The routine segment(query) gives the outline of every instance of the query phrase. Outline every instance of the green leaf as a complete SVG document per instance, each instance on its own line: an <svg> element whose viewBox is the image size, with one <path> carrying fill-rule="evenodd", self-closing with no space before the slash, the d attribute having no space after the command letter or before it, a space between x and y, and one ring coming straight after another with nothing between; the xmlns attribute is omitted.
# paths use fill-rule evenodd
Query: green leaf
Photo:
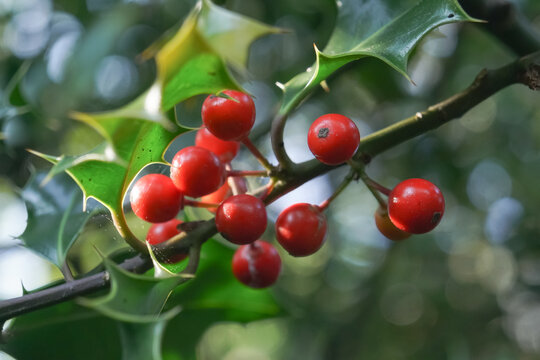
<svg viewBox="0 0 540 360"><path fill-rule="evenodd" d="M144 275L140 275L128 272L118 266L110 260L105 257L104 262L110 276L111 286L110 290L107 295L97 298L82 298L78 301L84 305L90 307L107 316L123 322L152 323L159 321L167 320L177 315L179 311L179 307L175 307L163 313L163 308L171 292L182 280L181 278L171 277L164 279L159 279Z"/></svg>
<svg viewBox="0 0 540 360"><path fill-rule="evenodd" d="M123 117L114 113L95 115L77 113L76 116L93 127L107 139L108 143L97 147L94 151L83 155L70 157L55 157L39 153L34 151L33 153L55 164L51 171L51 176L65 170L70 174L83 191L85 200L90 197L94 198L104 205L110 211L116 226L120 233L132 246L142 251L146 250L145 245L134 238L125 224L125 220L123 212L123 202L130 184L143 167L151 163L164 163L163 154L174 138L185 129L181 128L175 132L170 132L157 123L147 121L143 119Z"/></svg>
<svg viewBox="0 0 540 360"><path fill-rule="evenodd" d="M114 320L100 315L94 311L77 305L73 302L66 302L58 305L33 312L16 318L9 328L6 342L0 345L0 349L4 351L17 359L43 359L70 360L75 358L79 360L116 360L120 358L121 352L120 340Z"/></svg>
<svg viewBox="0 0 540 360"><path fill-rule="evenodd" d="M181 305L183 310L178 316L169 321L163 342L163 351L164 357L169 354L180 354L181 359L196 359L195 348L192 344L196 344L204 332L213 324L224 321L247 322L285 315L283 309L275 300L271 289L252 289L240 283L233 275L231 269L231 261L235 250L210 239L202 248L200 263L195 279L184 284L174 290L168 302L171 306L177 304Z"/></svg>
<svg viewBox="0 0 540 360"><path fill-rule="evenodd" d="M56 177L42 186L42 182L45 177L45 173L38 173L28 182L22 191L22 197L25 202L28 212L27 226L24 232L20 237L28 248L45 257L60 268L64 262L68 251L93 213L83 210L83 195L74 182L66 174Z"/></svg>
<svg viewBox="0 0 540 360"><path fill-rule="evenodd" d="M423 0L375 32L371 33L380 17L373 15L373 11L384 13L386 9L378 3L371 11L366 11L366 4L355 0L343 0L338 2L338 15L337 24L326 48L322 52L315 48L316 61L307 71L296 76L284 85L283 103L279 112L287 113L294 109L312 90L339 68L353 61L369 56L382 60L407 78L407 66L409 57L415 47L426 34L440 25L463 21L476 21L465 13L456 0Z"/></svg>
<svg viewBox="0 0 540 360"><path fill-rule="evenodd" d="M208 0L203 0L197 4L180 29L156 54L156 60L158 71L158 78L157 83L162 85L162 110L167 111L177 103L195 95L209 93L216 93L225 89L241 89L232 77L227 69L226 62L242 70L246 67L249 48L252 42L264 35L281 32L279 28L274 28L214 5Z"/></svg>
<svg viewBox="0 0 540 360"><path fill-rule="evenodd" d="M240 68L244 68L247 63L249 46L258 38L269 34L284 33L283 29L272 27L236 13L226 10L215 5L209 0L202 0L202 7L197 26L199 32L214 51L227 61Z"/></svg>
<svg viewBox="0 0 540 360"><path fill-rule="evenodd" d="M242 284L233 276L231 268L232 257L235 250L211 239L202 248L200 263L195 279L175 289L171 295L170 304L181 304L184 310L193 309L225 309L231 313L235 313L236 321L247 321L281 315L283 310L275 301L270 289L253 289Z"/></svg>
<svg viewBox="0 0 540 360"><path fill-rule="evenodd" d="M134 359L137 352L145 355L139 359L159 359L157 352L162 337L163 357L175 359L195 359L195 346L202 335L211 325L224 321L246 322L284 315L282 308L275 302L271 290L257 290L246 287L237 281L232 274L230 267L233 250L213 241L209 241L202 247L201 262L196 279L177 287L168 299L165 314L159 312L172 283L170 278L163 280L126 273L107 260L106 265L110 272L113 285L109 294L97 299L83 300L91 309L68 302L24 315L15 319L9 331L12 335L0 349L20 359L48 358L58 360L73 359L73 354L78 354L76 359L118 359L122 356L126 359ZM183 311L176 315L179 305ZM127 320L127 324L123 323L118 319ZM120 338L116 331L120 328Z"/></svg>
<svg viewBox="0 0 540 360"><path fill-rule="evenodd" d="M6 344L0 344L0 350L4 351L18 359L43 359L68 360L75 359L86 360L103 359L156 360L161 359L161 342L167 320L145 323L128 323L114 320L104 316L90 309L77 305L73 301L36 311L16 318L9 328Z"/></svg>
<svg viewBox="0 0 540 360"><path fill-rule="evenodd" d="M66 170L83 190L85 198L93 197L109 209L119 233L134 247L144 253L145 245L136 240L127 227L122 209L125 196L131 182L143 167L151 163L164 163L163 154L173 139L187 129L173 124L164 114L177 103L198 94L216 92L228 88L239 88L228 72L224 61L242 65L246 62L249 45L258 37L278 30L220 8L205 0L198 4L177 32L156 54L158 78L151 88L125 107L109 112L97 114L73 113L73 117L88 124L104 137L108 142L81 156L55 157L35 152L33 153L55 164L49 176ZM223 44L234 44L234 54Z"/></svg>
<svg viewBox="0 0 540 360"><path fill-rule="evenodd" d="M167 322L164 320L148 323L138 323L118 322L119 329L122 346L122 359L127 360L161 360L161 344L164 331Z"/></svg>

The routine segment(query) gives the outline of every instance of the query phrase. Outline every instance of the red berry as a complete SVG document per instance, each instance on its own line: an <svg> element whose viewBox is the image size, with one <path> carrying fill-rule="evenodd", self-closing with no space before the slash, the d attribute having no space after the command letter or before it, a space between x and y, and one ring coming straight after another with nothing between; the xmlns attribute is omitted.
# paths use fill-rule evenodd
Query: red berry
<svg viewBox="0 0 540 360"><path fill-rule="evenodd" d="M242 245L251 243L256 240L264 233L267 223L267 216L264 203L259 199L253 196L245 194L240 194L228 198L218 207L215 219L217 230L229 241L236 244Z"/></svg>
<svg viewBox="0 0 540 360"><path fill-rule="evenodd" d="M232 260L232 270L234 275L239 281L248 286L255 288L265 288L275 283L279 275L281 267L281 259L275 247L269 243L257 239L256 241L248 245L243 245L238 248L235 253Z"/></svg>
<svg viewBox="0 0 540 360"><path fill-rule="evenodd" d="M428 181L423 179L413 178L401 182L393 189L389 195L388 204L388 211L390 219L395 226L404 231L415 234L421 234L431 231L440 221L444 213L445 203L444 198L441 192L435 185Z"/></svg>
<svg viewBox="0 0 540 360"><path fill-rule="evenodd" d="M190 146L179 151L174 157L171 166L170 175L175 186L187 196L198 197L214 192L223 184L226 174L224 166L217 156L209 150L195 146Z"/></svg>
<svg viewBox="0 0 540 360"><path fill-rule="evenodd" d="M216 154L223 163L228 163L234 159L238 152L240 147L240 143L235 141L225 141L220 139L215 136L206 128L202 128L197 131L195 141L195 145L209 150Z"/></svg>
<svg viewBox="0 0 540 360"><path fill-rule="evenodd" d="M283 210L276 220L276 234L277 240L288 253L294 256L307 256L312 254L319 250L323 243L325 238L327 226L326 217L317 206L305 203L297 203Z"/></svg>
<svg viewBox="0 0 540 360"><path fill-rule="evenodd" d="M203 196L201 199L202 202L220 204L226 199L233 195L232 189L231 188L227 181L218 189L218 190L210 194ZM244 177L234 177L228 179L232 179L235 183L240 194L246 193L247 189L247 183ZM214 213L218 210L215 208L208 208L209 211Z"/></svg>
<svg viewBox="0 0 540 360"><path fill-rule="evenodd" d="M397 241L403 240L411 236L411 234L407 232L401 230L394 225L391 221L388 215L386 208L378 207L375 213L375 220L376 226L382 235L383 235L390 240Z"/></svg>
<svg viewBox="0 0 540 360"><path fill-rule="evenodd" d="M137 181L131 190L130 201L133 212L140 218L149 222L155 223L167 221L173 218L177 215L178 211L182 209L183 205L183 195L175 186L170 178L164 175L158 174L150 174L144 176Z"/></svg>
<svg viewBox="0 0 540 360"><path fill-rule="evenodd" d="M352 120L345 116L338 114L326 114L315 120L308 131L308 145L310 150L319 161L328 165L338 165L352 158L358 148L360 139L360 134L358 129Z"/></svg>
<svg viewBox="0 0 540 360"><path fill-rule="evenodd" d="M183 222L177 219L176 219L172 219L166 222L153 224L148 231L146 238L146 241L151 245L156 245L168 240L181 232L177 227ZM188 254L178 254L173 256L169 259L164 262L168 263L175 263L180 261L186 258Z"/></svg>
<svg viewBox="0 0 540 360"><path fill-rule="evenodd" d="M226 90L222 92L237 101L223 97L212 95L208 96L203 104L201 113L203 123L213 135L220 139L230 141L232 140L239 141L248 136L255 120L255 106L250 96L242 92L231 90Z"/></svg>

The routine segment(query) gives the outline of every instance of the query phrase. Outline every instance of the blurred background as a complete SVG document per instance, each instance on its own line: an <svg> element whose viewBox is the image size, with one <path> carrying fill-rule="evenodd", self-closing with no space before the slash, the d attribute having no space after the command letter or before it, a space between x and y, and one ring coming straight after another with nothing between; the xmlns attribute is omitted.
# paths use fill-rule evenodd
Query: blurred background
<svg viewBox="0 0 540 360"><path fill-rule="evenodd" d="M376 201L362 183L353 184L330 206L328 241L319 253L306 258L294 258L283 252L284 269L281 278L271 292L286 315L248 323L218 322L208 327L201 338L192 341L200 359L505 359L540 359L540 197L540 96L523 86L512 86L480 104L462 117L430 133L396 147L375 158L367 168L368 175L390 188L405 178L421 177L438 184L446 198L446 212L440 225L430 234L414 236L401 243L392 243L377 232L373 219ZM84 153L102 141L101 136L83 124L69 119L69 111L101 111L125 105L150 86L156 75L155 63L138 59L141 52L187 15L195 1L159 0L0 0L0 300L22 295L23 287L30 290L62 277L58 269L23 247L18 237L25 229L27 210L18 193L34 172L49 169L49 165L26 152L27 148L54 155ZM305 135L312 121L324 113L338 112L353 118L363 136L416 113L468 86L481 69L502 66L517 56L476 24L445 25L426 38L414 53L409 69L414 86L379 60L363 60L346 67L329 80L330 93L318 91L291 116L286 128L286 147L295 162L311 159ZM313 42L323 49L333 30L337 12L332 0L226 0L216 4L292 32L264 37L252 45L247 77L242 79L244 87L256 96L257 122L251 137L271 159L268 134L271 119L279 104L281 93L275 82L284 83L314 62ZM106 214L92 219L69 253L70 264L81 274L99 263L94 246L108 253L125 247ZM346 169L338 169L308 183L272 204L268 211L273 220L285 206L297 202L320 202L327 198L346 173ZM516 0L515 5L540 30L540 1ZM191 99L181 105L187 123L197 124L202 97ZM243 152L234 165L238 170L257 167L250 155ZM133 230L144 235L145 225L132 218ZM416 1L385 1L402 9ZM188 135L172 147L181 148ZM382 20L396 14L380 13ZM274 239L270 228L264 239Z"/></svg>

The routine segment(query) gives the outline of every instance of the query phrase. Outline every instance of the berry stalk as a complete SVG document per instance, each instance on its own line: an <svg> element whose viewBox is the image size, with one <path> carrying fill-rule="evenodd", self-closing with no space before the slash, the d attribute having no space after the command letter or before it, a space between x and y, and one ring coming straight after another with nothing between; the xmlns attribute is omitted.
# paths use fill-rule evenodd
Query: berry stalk
<svg viewBox="0 0 540 360"><path fill-rule="evenodd" d="M390 194L390 190L381 185L369 178L365 172L361 174L360 173L360 177L366 186L375 198L381 208L387 209L387 201L385 201L382 197L380 193L382 192L384 194L388 196ZM381 189L378 188L380 187Z"/></svg>
<svg viewBox="0 0 540 360"><path fill-rule="evenodd" d="M253 155L261 164L263 167L269 171L273 171L273 167L266 158L256 147L248 137L245 137L242 141L242 142L248 149Z"/></svg>
<svg viewBox="0 0 540 360"><path fill-rule="evenodd" d="M329 198L324 201L318 206L321 211L323 211L329 206L331 202L341 194L347 187L354 178L355 178L356 172L354 169L351 169L347 175L340 184L334 192Z"/></svg>
<svg viewBox="0 0 540 360"><path fill-rule="evenodd" d="M266 177L270 176L269 171L260 171L252 170L254 171L244 170L231 170L227 171L226 176L231 177L244 177L248 176L259 177Z"/></svg>
<svg viewBox="0 0 540 360"><path fill-rule="evenodd" d="M200 201L193 200L189 199L185 198L187 199L184 199L184 206L188 206L200 208L216 208L220 205L216 203L211 203Z"/></svg>

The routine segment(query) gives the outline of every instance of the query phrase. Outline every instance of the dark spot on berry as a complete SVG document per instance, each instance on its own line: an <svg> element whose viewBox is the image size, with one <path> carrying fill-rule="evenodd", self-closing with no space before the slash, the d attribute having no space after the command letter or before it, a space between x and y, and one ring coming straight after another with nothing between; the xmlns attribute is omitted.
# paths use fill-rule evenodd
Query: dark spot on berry
<svg viewBox="0 0 540 360"><path fill-rule="evenodd" d="M216 98L218 96L212 95L210 95L209 98L212 99Z"/></svg>
<svg viewBox="0 0 540 360"><path fill-rule="evenodd" d="M329 129L325 127L326 128L323 128L319 129L318 136L317 134L318 138L326 138L329 134Z"/></svg>
<svg viewBox="0 0 540 360"><path fill-rule="evenodd" d="M435 212L433 215L431 220L432 224L437 224L440 220L442 216L443 215L439 212Z"/></svg>
<svg viewBox="0 0 540 360"><path fill-rule="evenodd" d="M453 18L454 16L454 14L452 13L448 15L448 18Z"/></svg>

